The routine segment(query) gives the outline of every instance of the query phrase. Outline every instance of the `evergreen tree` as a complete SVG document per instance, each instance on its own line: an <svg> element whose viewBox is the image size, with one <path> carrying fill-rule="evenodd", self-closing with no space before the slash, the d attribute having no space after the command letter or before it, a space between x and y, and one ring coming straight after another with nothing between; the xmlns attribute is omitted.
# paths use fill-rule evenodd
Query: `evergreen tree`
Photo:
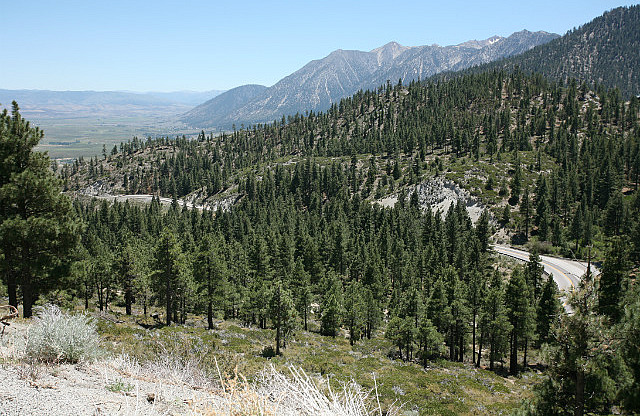
<svg viewBox="0 0 640 416"><path fill-rule="evenodd" d="M629 379L624 381L618 397L624 408L629 414L640 413L640 287L636 284L633 288L627 292L626 306L621 323L618 328L621 335L620 347L627 371L629 372Z"/></svg>
<svg viewBox="0 0 640 416"><path fill-rule="evenodd" d="M627 243L619 237L613 239L603 266L602 273L600 277L600 283L598 287L598 311L603 314L608 316L613 322L618 322L623 314L621 301L628 286L626 276L627 266Z"/></svg>
<svg viewBox="0 0 640 416"><path fill-rule="evenodd" d="M420 357L425 368L427 367L427 363L429 358L440 353L443 347L444 338L443 335L438 332L437 329L424 314L419 321L417 329L417 334L416 336L420 350Z"/></svg>
<svg viewBox="0 0 640 416"><path fill-rule="evenodd" d="M207 307L207 317L208 329L214 329L213 322L213 318L214 304L221 306L223 294L221 293L225 283L227 270L226 263L220 237L214 237L209 235L204 237L200 244L196 260L195 269L195 278L199 288L199 292L203 294Z"/></svg>
<svg viewBox="0 0 640 416"><path fill-rule="evenodd" d="M541 263L541 259L537 252L537 250L533 249L530 254L529 259L525 267L525 277L528 287L532 290L532 294L535 300L539 299L541 288L541 280L544 269Z"/></svg>
<svg viewBox="0 0 640 416"><path fill-rule="evenodd" d="M343 308L342 285L339 277L334 271L329 271L324 279L323 297L321 307L321 327L320 331L322 335L335 337L340 329L340 323L342 322Z"/></svg>
<svg viewBox="0 0 640 416"><path fill-rule="evenodd" d="M50 170L50 161L46 155L33 150L43 136L43 131L33 127L20 116L18 104L14 102L11 117L6 110L0 115L0 252L4 258L1 267L3 278L8 288L10 305L17 306L17 287L21 289L23 300L23 315L29 318L32 314L32 306L40 294L56 286L62 275L67 273L71 251L77 243L80 226L74 215L69 198L60 192L62 183Z"/></svg>
<svg viewBox="0 0 640 416"><path fill-rule="evenodd" d="M579 416L589 413L610 413L610 405L615 397L615 381L611 378L614 373L612 366L617 366L620 357L613 355L613 350L609 348L612 342L611 332L604 316L597 314L597 297L596 284L590 276L584 276L579 288L569 295L568 303L574 313L561 315L558 324L553 326L553 343L550 352L550 364L546 379L537 389L534 405L535 414L571 414Z"/></svg>
<svg viewBox="0 0 640 416"><path fill-rule="evenodd" d="M510 338L510 372L513 374L518 374L518 353L521 348L525 351L523 362L526 366L526 352L529 340L532 338L533 334L535 311L532 304L533 297L525 279L524 275L520 269L515 269L506 288L505 300L508 310L507 316L512 328Z"/></svg>
<svg viewBox="0 0 640 416"><path fill-rule="evenodd" d="M186 259L174 233L170 231L165 231L161 236L156 248L155 256L156 262L156 271L154 275L154 284L156 292L165 306L165 317L166 325L170 325L173 317L177 321L178 299L179 290L186 271Z"/></svg>
<svg viewBox="0 0 640 416"><path fill-rule="evenodd" d="M364 328L365 324L364 320L365 312L364 313L365 308L362 297L362 286L356 281L352 281L347 286L345 290L344 301L344 315L343 317L345 326L349 329L350 343L352 345L363 336Z"/></svg>
<svg viewBox="0 0 640 416"><path fill-rule="evenodd" d="M493 370L495 361L501 361L506 354L509 343L509 335L512 329L508 319L508 310L505 306L505 295L502 281L502 277L496 269L491 277L484 299L482 310L479 321L480 323L480 338L478 352L478 357L476 365L480 366L482 355L483 345L489 346L489 355L490 369Z"/></svg>
<svg viewBox="0 0 640 416"><path fill-rule="evenodd" d="M544 284L538 305L537 312L536 326L538 337L538 343L541 344L549 341L552 325L557 319L561 311L562 306L558 299L558 288L556 283L552 276L549 276Z"/></svg>
<svg viewBox="0 0 640 416"><path fill-rule="evenodd" d="M276 332L275 343L276 341L276 347L275 351L276 355L280 355L280 349L281 343L286 347L286 339L295 328L297 316L294 303L290 291L283 286L282 282L279 279L275 281L269 297L269 314L274 328Z"/></svg>

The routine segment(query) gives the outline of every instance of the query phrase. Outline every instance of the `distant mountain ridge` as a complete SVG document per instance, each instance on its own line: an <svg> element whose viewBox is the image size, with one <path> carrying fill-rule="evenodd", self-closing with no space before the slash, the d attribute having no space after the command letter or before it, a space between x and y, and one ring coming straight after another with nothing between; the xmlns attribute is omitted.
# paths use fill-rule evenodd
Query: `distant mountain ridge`
<svg viewBox="0 0 640 416"><path fill-rule="evenodd" d="M145 93L121 91L63 91L41 90L18 90L0 89L0 107L11 108L11 101L17 101L24 114L38 118L46 117L79 116L93 115L97 116L114 115L125 115L129 112L159 113L167 116L178 111L186 111L198 103L216 96L222 92L217 90L202 92L183 91L175 92L149 92Z"/></svg>
<svg viewBox="0 0 640 416"><path fill-rule="evenodd" d="M443 47L436 45L410 47L391 42L368 52L353 50L336 50L323 59L314 60L269 88L247 90L240 87L212 99L198 106L181 117L182 121L195 127L227 129L234 125L270 122L283 116L306 111L324 111L342 98L349 96L361 89L374 89L390 80L396 84L400 78L405 82L426 78L440 72L459 70L523 52L533 47L556 38L560 35L544 32L531 32L524 30L506 38L495 36L481 41L473 40L457 45ZM224 108L222 101L234 101L233 108Z"/></svg>
<svg viewBox="0 0 640 416"><path fill-rule="evenodd" d="M470 72L478 72L493 69L503 69L510 70L517 67L524 71L540 73L546 77L566 84L572 78L588 84L597 83L609 88L618 87L625 98L635 95L640 95L640 5L627 7L621 7L613 9L557 39L529 50L519 55L471 69Z"/></svg>

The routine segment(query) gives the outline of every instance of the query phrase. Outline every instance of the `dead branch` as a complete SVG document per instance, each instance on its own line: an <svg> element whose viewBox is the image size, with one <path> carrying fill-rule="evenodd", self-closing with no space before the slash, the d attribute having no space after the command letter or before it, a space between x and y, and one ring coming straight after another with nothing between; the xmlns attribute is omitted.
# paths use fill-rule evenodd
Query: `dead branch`
<svg viewBox="0 0 640 416"><path fill-rule="evenodd" d="M18 309L11 305L2 305L4 306L0 306L0 308L7 308L9 312L10 313L1 317L0 318L0 324L2 324L2 330L0 334L1 335L5 334L4 333L5 328L10 325L8 321L18 316Z"/></svg>

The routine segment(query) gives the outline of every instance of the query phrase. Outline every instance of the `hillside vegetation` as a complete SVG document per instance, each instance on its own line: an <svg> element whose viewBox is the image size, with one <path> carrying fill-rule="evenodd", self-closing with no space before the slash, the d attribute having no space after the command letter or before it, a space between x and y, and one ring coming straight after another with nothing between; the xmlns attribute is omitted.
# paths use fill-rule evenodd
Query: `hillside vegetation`
<svg viewBox="0 0 640 416"><path fill-rule="evenodd" d="M592 21L570 31L561 37L516 56L473 69L480 72L490 69L508 69L519 68L524 71L541 74L550 79L565 83L573 79L585 82L589 85L600 84L608 88L618 88L626 99L640 94L640 64L638 50L640 50L640 5L620 7L607 12Z"/></svg>
<svg viewBox="0 0 640 416"><path fill-rule="evenodd" d="M637 386L631 373L618 369L634 367L633 336L629 335L616 348L627 352L610 361L606 352L590 356L581 344L568 344L574 355L563 356L560 349L551 361L539 355L538 348L547 343L550 352L568 332L582 327L595 348L617 342L614 333L633 333L633 319L623 311L637 307L628 267L639 262L638 177L640 171L638 99L623 100L618 90L591 89L573 82L563 86L520 72L492 72L458 77L450 81L389 85L377 92L362 92L333 106L327 113L301 115L215 137L201 133L198 138L132 140L100 158L79 161L60 170L67 190L81 194L97 186L109 193L153 193L174 198L167 211L156 201L142 207L126 203L76 203L76 213L87 224L78 258L73 296L107 311L110 303L119 302L128 314L137 303L146 315L151 308L160 307L163 324L187 324L190 314L205 315L210 329L219 317L273 333L273 350L262 351L289 359L301 328L338 339L344 330L353 349L384 336L397 350L397 359L427 368L439 357L496 370L507 364L510 374L527 373L532 360L551 366L550 378L531 402L534 409L554 403L575 403L598 412L620 405L633 408L622 396ZM496 268L496 260L487 250L492 228L503 227L514 243L527 243L535 250L554 251L572 257L589 255L605 261L596 287L590 277L584 280L585 306L574 302L572 318L564 318L553 279L542 278L536 253L527 267ZM467 189L490 209L473 224L463 204L452 205L446 213L423 211L415 185L443 176ZM179 209L178 197L205 203L235 195L236 204L219 212ZM586 379L580 390L605 400L581 400L573 392ZM372 202L397 198L393 209ZM590 369L577 371L581 359L590 360Z"/></svg>
<svg viewBox="0 0 640 416"><path fill-rule="evenodd" d="M290 364L335 383L355 381L368 389L379 387L380 413L398 399L417 414L502 413L516 409L523 414L637 413L640 409L640 299L635 278L640 261L640 102L635 95L626 100L620 91L573 80L562 84L517 69L462 74L451 79L392 84L343 99L322 113L310 112L216 136L202 132L196 137L132 139L96 157L53 168L60 177L55 179L45 156L33 151L43 134L22 118L17 104L0 118L0 271L11 305L21 304L25 316L31 316L33 304L48 302L91 311L112 322L99 327L108 349L155 362L172 357L191 358L206 371L237 366L253 380L267 361L281 369ZM560 294L553 279L544 275L539 254L543 251L600 263L600 273L586 273L573 292ZM498 259L489 245L498 239L525 246L532 252L526 265ZM442 210L430 209L431 194L445 188L462 197ZM149 203L112 200L118 194L154 194ZM470 202L482 211L470 217ZM169 206L160 204L159 196L171 199ZM372 387L373 371L380 382Z"/></svg>
<svg viewBox="0 0 640 416"><path fill-rule="evenodd" d="M394 82L401 80L406 83L426 78L440 72L458 70L517 54L556 38L558 35L545 32L530 32L525 30L504 38L496 36L482 41L472 41L450 46L428 45L411 47L392 42L370 51L346 50L338 49L324 58L312 61L268 88L246 85L231 90L198 106L181 117L182 121L195 128L211 128L217 131L231 130L232 126L248 125L260 122L270 122L303 111L325 111L333 104L361 90L372 90L390 80Z"/></svg>

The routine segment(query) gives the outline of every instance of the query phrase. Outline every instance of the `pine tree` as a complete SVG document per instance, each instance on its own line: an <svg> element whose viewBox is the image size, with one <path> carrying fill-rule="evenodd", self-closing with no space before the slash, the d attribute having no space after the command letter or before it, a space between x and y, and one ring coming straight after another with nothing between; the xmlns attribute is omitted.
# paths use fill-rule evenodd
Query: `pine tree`
<svg viewBox="0 0 640 416"><path fill-rule="evenodd" d="M611 378L615 373L613 369L620 364L615 362L621 358L610 347L613 341L611 332L605 316L596 314L597 300L596 281L589 276L584 276L578 289L570 294L567 302L573 310L573 314L562 314L558 323L553 326L553 337L554 341L551 345L548 378L537 388L534 414L571 414L579 416L589 413L611 413L610 405L615 397L615 381Z"/></svg>
<svg viewBox="0 0 640 416"><path fill-rule="evenodd" d="M51 172L49 157L33 150L43 136L43 131L33 127L20 116L18 104L14 101L11 117L5 110L0 116L0 253L3 257L2 274L8 288L10 305L17 306L17 286L21 289L23 300L23 315L29 318L32 314L32 306L40 294L55 286L67 269L71 251L77 243L80 226L74 215L69 198L61 193L62 182Z"/></svg>
<svg viewBox="0 0 640 416"><path fill-rule="evenodd" d="M165 305L165 317L166 325L170 325L172 321L172 316L177 321L178 299L179 289L185 273L186 264L186 259L174 233L170 231L165 231L161 236L156 248L155 256L156 262L156 270L154 274L154 285L159 296Z"/></svg>
<svg viewBox="0 0 640 416"><path fill-rule="evenodd" d="M521 269L515 269L510 279L506 289L505 299L508 310L507 316L512 328L510 338L510 372L513 374L518 374L518 363L517 359L520 348L525 349L524 362L526 365L526 351L529 341L533 334L535 311L532 304L533 297Z"/></svg>
<svg viewBox="0 0 640 416"><path fill-rule="evenodd" d="M444 339L443 335L438 332L437 329L425 315L420 318L416 336L420 350L420 358L422 359L423 365L426 369L429 358L440 353L443 347Z"/></svg>
<svg viewBox="0 0 640 416"><path fill-rule="evenodd" d="M561 305L558 299L558 288L556 283L552 276L549 276L544 284L538 305L537 312L536 326L538 337L538 341L539 345L550 340L550 332L553 324L557 319L561 311Z"/></svg>
<svg viewBox="0 0 640 416"><path fill-rule="evenodd" d="M629 414L640 413L640 286L636 284L633 288L627 292L626 306L624 311L624 315L618 328L620 334L621 342L620 349L627 369L630 374L629 380L623 384L619 395L624 408Z"/></svg>
<svg viewBox="0 0 640 416"><path fill-rule="evenodd" d="M321 329L320 331L322 335L335 337L338 331L341 318L341 310L339 302L334 293L328 294L328 296L323 306L321 317Z"/></svg>
<svg viewBox="0 0 640 416"><path fill-rule="evenodd" d="M441 276L435 283L430 297L427 302L426 308L427 312L427 318L430 319L433 324L442 335L448 333L452 318L446 288Z"/></svg>
<svg viewBox="0 0 640 416"><path fill-rule="evenodd" d="M504 303L505 297L502 281L502 277L496 269L491 277L484 299L482 310L480 317L480 338L478 352L478 357L476 365L480 366L482 356L483 344L489 346L489 355L490 369L493 370L495 361L501 361L506 354L509 343L509 335L512 329L507 316L508 311Z"/></svg>
<svg viewBox="0 0 640 416"><path fill-rule="evenodd" d="M627 267L627 248L628 244L619 237L613 239L603 266L598 289L598 311L603 314L608 316L613 322L618 322L623 314L621 301L628 286L626 275Z"/></svg>
<svg viewBox="0 0 640 416"><path fill-rule="evenodd" d="M321 307L321 327L320 331L322 335L335 337L340 329L340 323L342 322L343 310L343 291L341 282L339 277L335 272L329 271L324 279L323 286L323 297Z"/></svg>
<svg viewBox="0 0 640 416"><path fill-rule="evenodd" d="M221 243L223 240L218 236L205 236L202 240L199 247L196 259L195 270L195 278L199 287L198 291L202 293L207 305L207 315L208 329L214 329L213 322L213 310L216 303L221 307L222 299L222 291L226 279L227 269L226 262L224 256L224 248Z"/></svg>
<svg viewBox="0 0 640 416"><path fill-rule="evenodd" d="M354 345L356 341L362 337L364 331L365 321L364 323L365 307L362 298L362 285L356 281L352 281L347 286L345 290L344 301L344 315L343 317L345 326L349 329L350 344Z"/></svg>
<svg viewBox="0 0 640 416"><path fill-rule="evenodd" d="M525 277L528 287L532 290L532 294L535 300L539 299L541 288L541 280L544 269L541 263L541 259L537 252L534 248L530 253L529 260L525 267Z"/></svg>
<svg viewBox="0 0 640 416"><path fill-rule="evenodd" d="M294 275L292 281L295 288L294 292L296 308L303 321L303 327L305 331L308 330L308 318L311 306L312 300L311 281L309 273L304 268L301 259L297 259L294 270Z"/></svg>
<svg viewBox="0 0 640 416"><path fill-rule="evenodd" d="M286 347L286 339L295 328L297 316L294 303L290 291L283 286L282 282L279 279L275 281L269 297L269 315L276 333L275 339L276 345L275 354L280 356L280 350L281 344Z"/></svg>

